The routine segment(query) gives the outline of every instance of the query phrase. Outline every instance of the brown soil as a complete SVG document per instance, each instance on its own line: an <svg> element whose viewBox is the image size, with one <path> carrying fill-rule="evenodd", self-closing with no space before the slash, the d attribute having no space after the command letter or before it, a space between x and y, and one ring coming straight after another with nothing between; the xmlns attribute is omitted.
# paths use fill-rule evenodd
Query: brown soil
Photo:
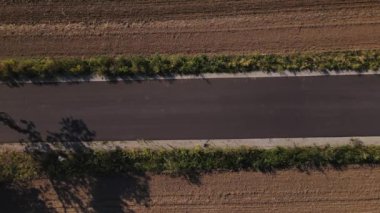
<svg viewBox="0 0 380 213"><path fill-rule="evenodd" d="M28 3L21 1L15 3L5 0L0 0L0 57L21 56L84 56L106 54L110 55L123 54L182 53L188 54L201 53L244 53L257 51L265 53L279 53L301 51L328 51L358 49L380 49L380 1L356 0L349 1L339 0L266 0L262 1L254 0L133 0L126 1L116 0L89 1L81 0L33 0Z"/></svg>
<svg viewBox="0 0 380 213"><path fill-rule="evenodd" d="M340 171L336 170L316 171L308 173L296 171L281 171L274 174L266 174L254 172L235 172L216 173L188 179L181 177L171 177L163 175L135 176L78 180L73 180L69 182L50 181L45 179L33 181L32 187L21 192L15 188L10 188L0 191L0 199L7 205L2 205L2 210L15 213L15 208L28 204L29 210L36 209L40 212L45 209L70 212L129 212L133 211L140 212L378 212L380 207L380 168L366 168L360 167Z"/></svg>

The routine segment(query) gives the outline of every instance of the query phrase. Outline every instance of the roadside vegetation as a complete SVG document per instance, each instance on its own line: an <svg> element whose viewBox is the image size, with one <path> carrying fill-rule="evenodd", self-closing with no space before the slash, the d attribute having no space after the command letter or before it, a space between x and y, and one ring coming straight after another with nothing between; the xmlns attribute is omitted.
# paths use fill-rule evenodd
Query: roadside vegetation
<svg viewBox="0 0 380 213"><path fill-rule="evenodd" d="M71 152L53 151L42 153L34 152L30 153L22 152L4 152L0 154L0 181L17 181L43 177L55 178L118 175L127 174L132 172L139 173L143 172L162 173L175 175L219 171L235 171L242 170L268 172L284 169L297 168L301 170L322 169L328 167L341 168L350 165L376 165L380 163L380 146L364 146L360 144L335 147L328 146L322 147L302 147L263 149L250 148L228 149L205 148L160 150L126 150L98 151L88 150L80 152Z"/></svg>
<svg viewBox="0 0 380 213"><path fill-rule="evenodd" d="M23 59L8 59L0 60L0 80L7 81L30 80L54 80L58 78L89 78L95 75L103 76L110 79L119 77L124 78L140 76L168 76L176 74L180 75L212 73L231 73L260 71L273 72L281 72L286 70L291 72L308 71L350 71L365 72L369 70L376 71L380 70L380 51L376 50L373 51L357 51L341 52L280 55L266 55L258 54L235 56L230 55L226 56L221 55L211 56L202 55L192 56L166 55L117 57L70 58L45 58Z"/></svg>

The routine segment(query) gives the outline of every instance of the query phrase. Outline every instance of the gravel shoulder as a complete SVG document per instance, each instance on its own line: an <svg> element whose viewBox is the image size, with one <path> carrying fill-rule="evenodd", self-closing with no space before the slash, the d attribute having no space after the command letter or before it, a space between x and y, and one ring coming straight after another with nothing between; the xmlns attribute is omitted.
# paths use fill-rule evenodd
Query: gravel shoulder
<svg viewBox="0 0 380 213"><path fill-rule="evenodd" d="M148 140L126 141L102 141L80 142L65 142L49 143L45 142L33 143L22 143L18 142L0 143L0 152L15 151L20 152L32 149L40 149L49 147L49 149L67 151L65 147L85 147L94 150L107 150L124 149L128 150L141 149L190 149L198 147L211 148L239 148L244 147L264 149L270 149L278 147L297 147L320 146L340 146L361 144L367 146L376 145L380 145L380 137L321 137L319 138L276 138L254 139L228 139L196 140Z"/></svg>

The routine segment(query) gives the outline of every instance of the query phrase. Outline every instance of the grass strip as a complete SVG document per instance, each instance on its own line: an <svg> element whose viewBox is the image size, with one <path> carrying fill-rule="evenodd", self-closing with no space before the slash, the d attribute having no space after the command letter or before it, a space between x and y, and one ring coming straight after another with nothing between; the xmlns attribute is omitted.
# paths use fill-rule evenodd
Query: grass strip
<svg viewBox="0 0 380 213"><path fill-rule="evenodd" d="M73 153L52 151L47 153L5 152L0 154L0 181L8 181L25 180L40 177L58 178L88 176L94 175L99 176L125 174L132 172L145 172L179 174L183 174L191 172L208 172L218 170L230 170L235 171L242 170L268 172L283 169L297 168L302 170L319 169L329 166L339 168L350 165L375 165L380 163L380 146L364 146L359 144L334 147L329 146L321 147L302 147L263 149L249 148L227 149L205 148L162 150L128 150L96 151L90 150Z"/></svg>
<svg viewBox="0 0 380 213"><path fill-rule="evenodd" d="M195 56L163 55L145 56L132 56L80 58L44 58L22 59L8 59L0 60L0 80L5 81L30 80L53 80L59 78L87 78L88 76L97 75L104 76L110 79L118 77L151 76L168 76L176 74L183 75L193 74L197 75L205 73L231 73L260 71L273 72L281 72L286 70L294 72L305 71L344 71L349 70L353 71L364 72L369 70L377 72L380 68L380 50L374 50L370 51L355 51L339 52L317 53L294 54L288 55L268 55L258 54L235 56L218 55L214 56L199 55Z"/></svg>

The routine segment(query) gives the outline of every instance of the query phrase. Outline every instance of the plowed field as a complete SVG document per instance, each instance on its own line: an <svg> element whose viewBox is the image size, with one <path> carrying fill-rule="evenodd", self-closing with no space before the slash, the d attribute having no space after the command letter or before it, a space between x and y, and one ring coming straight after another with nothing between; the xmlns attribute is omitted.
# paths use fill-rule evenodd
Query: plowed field
<svg viewBox="0 0 380 213"><path fill-rule="evenodd" d="M339 0L266 0L262 1L254 0L115 0L52 0L13 1L0 0L0 57L27 56L77 56L131 54L178 53L190 54L203 53L227 53L232 54L253 52L272 53L280 53L302 51L325 51L367 49L380 49L380 1L356 0L349 1Z"/></svg>
<svg viewBox="0 0 380 213"><path fill-rule="evenodd" d="M92 180L85 180L66 182L52 182L48 180L36 180L31 185L31 190L20 193L10 190L0 191L0 202L5 202L1 205L4 212L23 212L22 206L29 210L39 209L35 212L41 212L45 209L54 209L60 212L193 212L311 212L379 212L380 200L380 168L361 168L353 168L342 171L335 170L315 171L308 173L291 170L278 172L274 174L266 174L254 172L231 172L208 174L191 181L180 177L175 178L163 175L152 175L136 177L117 177Z"/></svg>

